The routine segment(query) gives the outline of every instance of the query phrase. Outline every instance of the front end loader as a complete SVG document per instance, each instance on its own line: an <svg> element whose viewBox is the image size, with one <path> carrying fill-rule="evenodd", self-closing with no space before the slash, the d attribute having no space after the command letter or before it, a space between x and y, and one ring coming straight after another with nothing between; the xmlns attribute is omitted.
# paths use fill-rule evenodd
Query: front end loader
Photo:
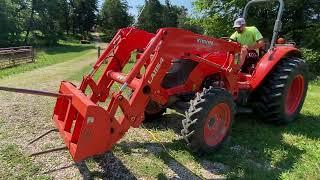
<svg viewBox="0 0 320 180"><path fill-rule="evenodd" d="M232 94L236 95L239 89L236 80L239 67L236 57L239 56L240 46L235 43L230 43L223 40L211 38L195 34L184 30L169 28L160 29L157 34L153 34L133 28L126 28L119 31L106 50L94 65L92 73L84 77L82 84L79 88L68 82L62 82L58 93L69 96L60 96L56 103L53 117L54 121L70 152L75 161L79 161L96 154L101 154L112 149L113 145L117 143L128 130L131 127L139 127L145 118L145 110L149 103L153 102L163 107L171 106L178 101L178 95L198 92L202 87L203 78L215 72L221 73L223 77L227 79L228 86L232 87ZM185 65L184 61L192 62L187 73L189 74L181 74L182 77L173 76L168 73L174 64L173 60L180 61ZM124 67L130 60L132 52L138 52L136 62L128 74L122 72ZM104 67L102 75L96 83L92 78L106 59L109 63ZM120 84L120 91L110 93L115 83ZM126 88L129 88L132 93L127 98L124 94ZM107 102L107 108L100 107L97 102ZM220 62L209 61L208 57L215 58L221 58ZM169 79L175 82L163 86L162 81L169 81ZM117 110L120 108L122 112L122 116L117 116ZM86 94L86 89L90 89L90 93ZM190 74L198 74L197 76L192 75L189 81ZM143 68L145 68L145 72L141 73Z"/></svg>

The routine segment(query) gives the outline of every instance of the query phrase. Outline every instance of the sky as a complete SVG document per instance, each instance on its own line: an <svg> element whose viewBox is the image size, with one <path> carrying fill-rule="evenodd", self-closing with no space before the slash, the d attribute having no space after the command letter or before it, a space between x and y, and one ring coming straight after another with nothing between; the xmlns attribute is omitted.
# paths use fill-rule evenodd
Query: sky
<svg viewBox="0 0 320 180"><path fill-rule="evenodd" d="M137 7L143 5L145 0L127 0L128 3L130 7L130 11L129 9L130 14L137 16L138 12ZM191 12L192 6L192 1L190 0L170 0L171 3L175 5L184 6L189 9L190 13ZM104 0L99 0L99 4L101 5L103 1ZM165 0L159 0L163 3L164 3Z"/></svg>

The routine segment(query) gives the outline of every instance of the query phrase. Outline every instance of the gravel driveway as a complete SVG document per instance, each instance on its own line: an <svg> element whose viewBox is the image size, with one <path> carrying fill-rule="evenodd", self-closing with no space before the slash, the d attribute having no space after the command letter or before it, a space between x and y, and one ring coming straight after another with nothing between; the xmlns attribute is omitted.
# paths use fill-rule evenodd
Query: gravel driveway
<svg viewBox="0 0 320 180"><path fill-rule="evenodd" d="M54 126L51 117L55 101L55 98L28 95L2 92L0 92L0 121L4 122L0 128L0 134L6 134L6 139L1 141L0 144L2 146L13 143L20 146L24 154L30 154L58 147L62 147L64 146L58 134L53 133L31 145L27 145L29 141L39 135L55 127ZM96 61L96 54L92 52L89 59L87 54L85 58L80 57L74 60L16 75L0 80L0 85L2 86L17 87L57 92L60 84L61 80L66 79L73 74L92 63ZM64 167L72 165L73 163L68 153L65 150L32 157L34 161L41 164L41 173L49 172L60 167ZM57 171L50 174L54 177L59 178L64 178L81 177L77 168L73 166L64 171Z"/></svg>

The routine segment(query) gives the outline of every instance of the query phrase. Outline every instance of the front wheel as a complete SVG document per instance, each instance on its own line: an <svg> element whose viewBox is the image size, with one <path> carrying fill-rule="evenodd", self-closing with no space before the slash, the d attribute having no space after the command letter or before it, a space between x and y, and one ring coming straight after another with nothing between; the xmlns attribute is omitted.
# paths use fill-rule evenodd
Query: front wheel
<svg viewBox="0 0 320 180"><path fill-rule="evenodd" d="M231 94L223 89L210 87L209 89L204 88L202 92L197 94L194 100L191 100L189 109L186 113L186 119L182 120L183 128L181 132L191 149L196 152L210 152L217 149L226 141L228 136L231 131L231 126L234 118L235 110L235 105L232 98Z"/></svg>

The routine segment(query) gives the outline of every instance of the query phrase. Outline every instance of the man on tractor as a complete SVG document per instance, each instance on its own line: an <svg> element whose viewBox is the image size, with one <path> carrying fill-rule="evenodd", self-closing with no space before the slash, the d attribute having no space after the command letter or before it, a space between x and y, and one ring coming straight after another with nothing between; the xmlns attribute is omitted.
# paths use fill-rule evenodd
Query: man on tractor
<svg viewBox="0 0 320 180"><path fill-rule="evenodd" d="M246 26L246 22L244 18L239 18L235 20L233 28L234 27L236 31L236 32L232 34L230 38L231 40L239 43L242 45L240 61L240 67L242 67L247 57L252 58L258 59L259 49L264 46L263 36L262 35L257 28L253 26L249 27Z"/></svg>

